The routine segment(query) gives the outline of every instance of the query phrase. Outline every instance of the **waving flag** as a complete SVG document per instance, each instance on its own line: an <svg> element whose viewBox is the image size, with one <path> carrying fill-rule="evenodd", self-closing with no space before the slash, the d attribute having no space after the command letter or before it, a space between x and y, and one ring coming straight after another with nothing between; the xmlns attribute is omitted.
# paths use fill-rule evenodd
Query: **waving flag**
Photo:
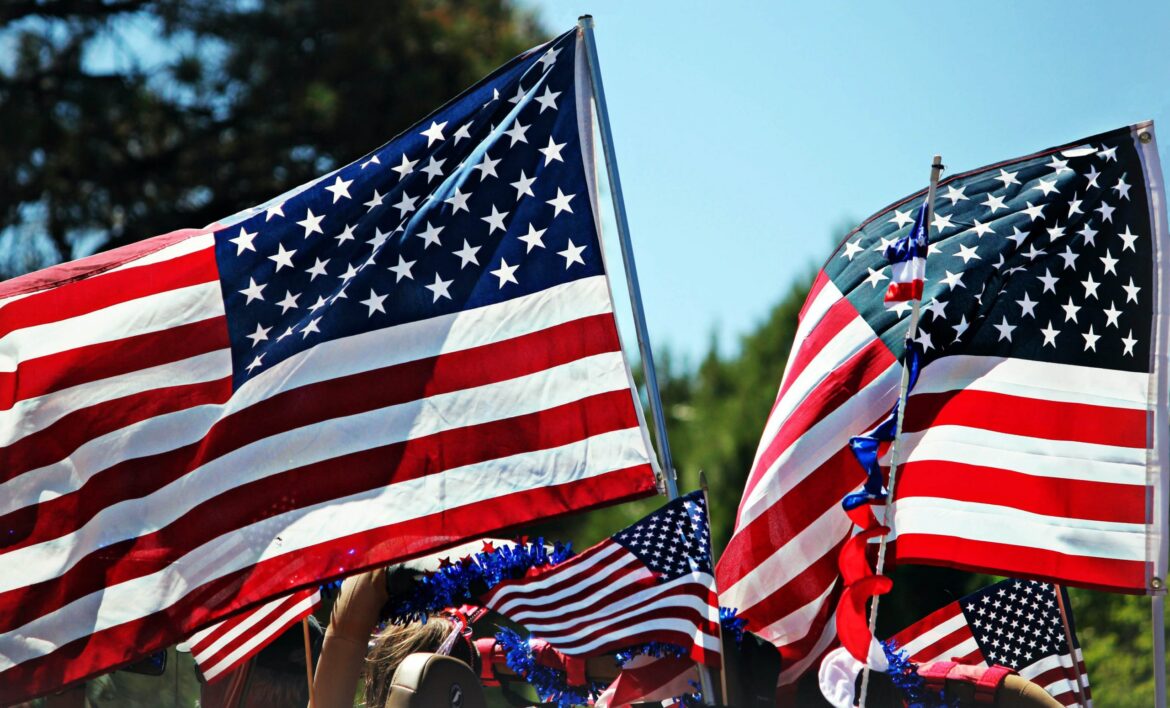
<svg viewBox="0 0 1170 708"><path fill-rule="evenodd" d="M941 182L931 226L919 342L925 350L921 376L907 407L894 521L899 559L1142 593L1154 577L1165 578L1165 491L1167 305L1159 274L1165 272L1165 206L1152 124L1144 123L952 177ZM910 304L882 302L893 270L884 250L911 229L920 192L873 216L847 238L819 273L807 301L776 403L767 423L739 508L735 532L717 568L722 605L736 607L752 631L777 645L786 663L780 681L794 682L834 641L831 613L840 589L836 558L851 524L837 503L865 480L848 449L849 438L879 423L896 399Z"/></svg>
<svg viewBox="0 0 1170 708"><path fill-rule="evenodd" d="M498 584L480 599L484 606L517 622L561 652L571 656L592 656L650 642L670 643L685 649L693 660L718 667L720 659L720 620L711 565L709 526L705 501L700 491L677 498L649 516L563 563L530 571L527 577Z"/></svg>
<svg viewBox="0 0 1170 708"><path fill-rule="evenodd" d="M176 233L0 285L0 530L0 703L12 702L103 671L183 638L231 612L359 568L412 556L505 526L653 493L654 462L618 338L598 235L588 78L577 36L572 32L517 58L391 142L332 174L204 231Z"/></svg>
<svg viewBox="0 0 1170 708"><path fill-rule="evenodd" d="M917 209L914 224L911 230L886 248L885 253L891 264L891 282L887 288L884 301L889 302L913 301L921 298L924 285L927 244L926 209L925 203Z"/></svg>
<svg viewBox="0 0 1170 708"><path fill-rule="evenodd" d="M944 607L903 630L891 639L899 649L906 651L911 661L921 664L953 660L961 663L982 666L997 664L1016 670L1022 677L1036 683L1064 705L1086 708L1092 704L1089 681L1070 611L1068 617L1073 643L1071 650L1066 641L1057 594L1061 592L1065 608L1070 607L1066 591L1046 583L1009 579L989 586ZM1076 686L1079 679L1086 703L1082 703Z"/></svg>

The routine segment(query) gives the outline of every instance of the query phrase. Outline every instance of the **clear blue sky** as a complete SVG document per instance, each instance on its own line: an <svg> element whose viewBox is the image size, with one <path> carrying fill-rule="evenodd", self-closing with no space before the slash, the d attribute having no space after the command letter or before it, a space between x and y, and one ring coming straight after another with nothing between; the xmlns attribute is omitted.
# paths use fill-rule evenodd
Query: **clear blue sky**
<svg viewBox="0 0 1170 708"><path fill-rule="evenodd" d="M593 15L652 340L697 361L715 330L725 351L734 350L739 335L758 324L794 279L823 262L832 250L830 238L896 199L926 185L931 155L941 152L949 172L957 172L1149 118L1159 124L1163 165L1170 164L1170 5L1164 2L820 2L663 2L528 0L550 30L569 29L583 11Z"/></svg>

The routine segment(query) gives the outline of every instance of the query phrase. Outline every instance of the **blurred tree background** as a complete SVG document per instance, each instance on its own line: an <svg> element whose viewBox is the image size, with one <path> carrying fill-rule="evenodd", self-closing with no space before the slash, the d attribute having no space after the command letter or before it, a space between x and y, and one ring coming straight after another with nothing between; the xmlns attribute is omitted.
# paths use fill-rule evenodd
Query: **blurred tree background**
<svg viewBox="0 0 1170 708"><path fill-rule="evenodd" d="M5 0L0 13L0 278L11 276L179 228L201 226L272 197L371 150L423 116L504 61L549 36L530 12L507 0L398 0L392 3L334 2L323 0ZM684 362L660 348L658 366L681 490L696 488L700 469L709 479L716 552L726 543L759 436L774 399L812 272L790 285L765 319L728 349L714 339L701 362ZM1150 706L1154 701L1147 599L1073 590L1073 602L1098 707ZM907 567L897 570L895 594L883 604L879 633L889 634L990 579L941 569ZM649 512L662 500L652 499L543 524L535 531L585 547Z"/></svg>

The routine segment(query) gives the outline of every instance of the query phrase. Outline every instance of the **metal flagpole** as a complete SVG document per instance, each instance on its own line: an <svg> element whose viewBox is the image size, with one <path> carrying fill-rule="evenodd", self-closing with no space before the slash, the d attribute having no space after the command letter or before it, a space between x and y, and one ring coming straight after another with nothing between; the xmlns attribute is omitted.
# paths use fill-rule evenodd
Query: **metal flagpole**
<svg viewBox="0 0 1170 708"><path fill-rule="evenodd" d="M1076 653L1069 617L1069 611L1064 600L1064 591L1062 585L1054 585L1064 636L1073 665L1073 669L1076 680L1076 688L1079 704L1084 707L1088 706L1083 690L1083 678L1080 668L1080 663Z"/></svg>
<svg viewBox="0 0 1170 708"><path fill-rule="evenodd" d="M308 682L308 708L314 708L313 671L310 631L307 615L302 621L307 678Z"/></svg>
<svg viewBox="0 0 1170 708"><path fill-rule="evenodd" d="M894 436L890 449L890 468L888 488L888 499L883 511L882 524L888 527L892 525L898 462L899 443L901 435L909 388L910 368L905 362L905 355L901 376ZM934 204L939 179L944 167L940 155L935 155L932 161L929 186L927 192L925 222L928 243L934 214ZM906 336L907 346L915 337L919 323L921 304L921 296L913 301L911 316ZM883 574L889 532L880 537L875 570L878 575ZM874 636L880 600L880 595L874 595L870 609L868 627L870 636ZM870 672L868 661L864 668L860 694L859 706L865 707Z"/></svg>
<svg viewBox="0 0 1170 708"><path fill-rule="evenodd" d="M612 197L628 287L631 299L636 331L649 402L655 425L655 435L662 464L665 487L669 498L673 499L679 496L653 358L630 238L628 221L618 169L607 107L593 32L593 19L591 15L582 15L579 19L579 26L583 32L600 132Z"/></svg>
<svg viewBox="0 0 1170 708"><path fill-rule="evenodd" d="M655 425L655 434L661 460L665 487L669 498L674 499L679 496L660 395L629 232L628 219L625 206L593 29L592 15L581 15L578 22L584 38L598 123L612 195L619 239L632 307L648 398ZM714 705L715 688L709 667L697 663L704 703Z"/></svg>
<svg viewBox="0 0 1170 708"><path fill-rule="evenodd" d="M1154 671L1157 708L1166 708L1166 659L1164 605L1165 595L1163 590L1159 588L1151 597L1152 622L1155 666Z"/></svg>

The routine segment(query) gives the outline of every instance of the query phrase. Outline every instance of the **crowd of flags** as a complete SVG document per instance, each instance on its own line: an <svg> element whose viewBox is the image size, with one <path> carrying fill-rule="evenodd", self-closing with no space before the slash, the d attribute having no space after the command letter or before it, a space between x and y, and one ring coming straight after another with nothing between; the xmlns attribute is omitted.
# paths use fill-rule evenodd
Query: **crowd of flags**
<svg viewBox="0 0 1170 708"><path fill-rule="evenodd" d="M0 284L0 336L12 368L0 374L0 531L0 702L19 700L84 679L186 638L207 681L230 672L319 605L321 582L466 541L498 529L655 493L660 475L616 327L599 232L587 61L577 32L519 56L383 147L303 187L203 229L178 232ZM911 309L922 312L912 338L922 358L919 380L904 405L898 481L887 507L898 559L1015 577L940 609L893 638L917 662L949 658L1016 669L1068 705L1087 704L1090 691L1061 584L1140 593L1165 574L1162 549L1165 424L1164 217L1152 124L1139 124L946 178L930 206L918 192L864 221L827 261L815 280L737 512L734 535L715 566L704 495L687 494L570 560L497 585L481 601L569 656L589 656L658 641L684 648L684 656L637 658L600 701L610 706L695 685L694 665L720 666L720 604L781 653L780 685L796 683L837 643L833 616L843 586L837 563L852 526L839 502L866 482L849 442L882 421L898 400Z"/></svg>

